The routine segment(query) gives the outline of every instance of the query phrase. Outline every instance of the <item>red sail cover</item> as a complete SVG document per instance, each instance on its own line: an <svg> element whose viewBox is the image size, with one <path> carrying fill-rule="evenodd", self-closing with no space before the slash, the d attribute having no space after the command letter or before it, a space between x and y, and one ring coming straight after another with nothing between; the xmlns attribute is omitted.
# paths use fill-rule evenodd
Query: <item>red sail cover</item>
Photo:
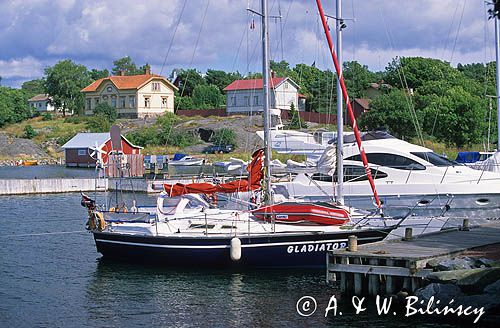
<svg viewBox="0 0 500 328"><path fill-rule="evenodd" d="M261 188L261 181L263 177L263 171L262 173L264 150L260 149L253 153L251 161L247 168L249 175L248 179L241 179L221 184L201 183L181 184L183 183L169 184L164 184L164 191L171 197L175 197L190 193L201 194L226 193L241 192L255 190Z"/></svg>

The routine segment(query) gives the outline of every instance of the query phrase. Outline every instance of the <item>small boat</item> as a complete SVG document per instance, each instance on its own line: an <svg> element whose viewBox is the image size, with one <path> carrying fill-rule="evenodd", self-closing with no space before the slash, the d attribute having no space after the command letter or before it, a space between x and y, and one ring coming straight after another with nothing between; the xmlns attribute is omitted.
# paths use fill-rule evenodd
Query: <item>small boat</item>
<svg viewBox="0 0 500 328"><path fill-rule="evenodd" d="M212 166L217 167L227 173L242 174L246 172L246 168L248 164L248 162L246 162L240 159L236 158L230 158L230 160L228 161L224 161L214 162Z"/></svg>
<svg viewBox="0 0 500 328"><path fill-rule="evenodd" d="M34 166L38 165L38 161L36 160L23 160L21 163L21 165L26 166Z"/></svg>
<svg viewBox="0 0 500 328"><path fill-rule="evenodd" d="M263 207L253 211L253 214L258 218L269 222L273 221L283 223L295 223L317 225L342 225L349 221L350 215L349 211L343 207L331 203L323 202L287 202Z"/></svg>
<svg viewBox="0 0 500 328"><path fill-rule="evenodd" d="M174 166L199 166L204 164L205 160L202 158L197 158L183 154L175 154L173 159L167 163L169 164L167 165Z"/></svg>

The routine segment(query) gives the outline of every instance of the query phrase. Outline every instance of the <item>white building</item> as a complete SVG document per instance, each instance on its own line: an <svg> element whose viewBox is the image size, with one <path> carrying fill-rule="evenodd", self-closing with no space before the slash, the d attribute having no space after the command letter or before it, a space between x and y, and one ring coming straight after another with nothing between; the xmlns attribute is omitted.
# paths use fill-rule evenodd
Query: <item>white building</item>
<svg viewBox="0 0 500 328"><path fill-rule="evenodd" d="M28 102L29 106L33 107L37 112L54 112L55 110L54 106L50 103L50 97L46 94L38 94L28 100Z"/></svg>
<svg viewBox="0 0 500 328"><path fill-rule="evenodd" d="M226 109L227 113L245 113L262 112L263 108L263 84L262 79L252 79L248 80L236 80L223 89L226 93ZM305 106L304 98L298 94L299 85L288 77L270 78L271 97L270 102L271 108L275 108L283 110L290 110L292 102L296 110L304 110Z"/></svg>

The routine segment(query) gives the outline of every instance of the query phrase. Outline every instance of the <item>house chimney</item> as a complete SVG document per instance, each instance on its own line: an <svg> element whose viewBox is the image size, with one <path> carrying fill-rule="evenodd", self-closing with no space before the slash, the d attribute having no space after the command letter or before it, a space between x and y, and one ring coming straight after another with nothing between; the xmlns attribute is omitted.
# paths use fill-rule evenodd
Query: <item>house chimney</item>
<svg viewBox="0 0 500 328"><path fill-rule="evenodd" d="M123 70L119 70L119 75L121 76L125 76L125 71Z"/></svg>
<svg viewBox="0 0 500 328"><path fill-rule="evenodd" d="M275 71L273 70L269 71L271 72L271 78L275 78Z"/></svg>
<svg viewBox="0 0 500 328"><path fill-rule="evenodd" d="M144 74L149 75L151 74L151 70L148 64L144 69Z"/></svg>

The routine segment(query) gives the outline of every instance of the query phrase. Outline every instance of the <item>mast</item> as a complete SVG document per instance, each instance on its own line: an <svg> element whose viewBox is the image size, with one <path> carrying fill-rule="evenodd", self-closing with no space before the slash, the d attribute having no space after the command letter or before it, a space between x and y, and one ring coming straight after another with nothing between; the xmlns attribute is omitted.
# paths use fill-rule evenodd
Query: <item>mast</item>
<svg viewBox="0 0 500 328"><path fill-rule="evenodd" d="M497 112L497 127L498 131L497 142L497 151L500 151L500 70L499 66L500 60L500 33L498 12L497 11L493 17L495 24L495 39L496 61L496 90ZM495 11L497 6L495 3Z"/></svg>
<svg viewBox="0 0 500 328"><path fill-rule="evenodd" d="M337 149L336 153L337 159L337 201L340 205L344 205L343 182L344 177L343 164L343 99L340 81L340 78L337 78L337 86L336 84L337 92ZM336 0L336 23L337 37L336 41L337 57L341 71L339 72L341 77L343 75L342 70L343 66L342 53L342 28L343 23L342 18L342 0Z"/></svg>
<svg viewBox="0 0 500 328"><path fill-rule="evenodd" d="M361 142L361 137L354 114L353 110L348 97L347 91L341 71L333 45L333 44L329 30L323 10L321 0L316 0L317 5L326 37L327 39L330 51L334 64L339 82L342 89L342 93L345 100L348 111L349 117L352 123L355 137L366 174L370 184L374 197L377 206L380 210L382 205L378 196L371 172L368 162L366 154L363 146Z"/></svg>
<svg viewBox="0 0 500 328"><path fill-rule="evenodd" d="M265 172L264 181L264 204L268 205L272 203L271 190L271 176L270 167L271 159L270 130L270 116L269 85L269 59L268 57L269 49L268 14L267 0L261 0L262 14L262 64L263 86L263 110L264 132L264 168Z"/></svg>

